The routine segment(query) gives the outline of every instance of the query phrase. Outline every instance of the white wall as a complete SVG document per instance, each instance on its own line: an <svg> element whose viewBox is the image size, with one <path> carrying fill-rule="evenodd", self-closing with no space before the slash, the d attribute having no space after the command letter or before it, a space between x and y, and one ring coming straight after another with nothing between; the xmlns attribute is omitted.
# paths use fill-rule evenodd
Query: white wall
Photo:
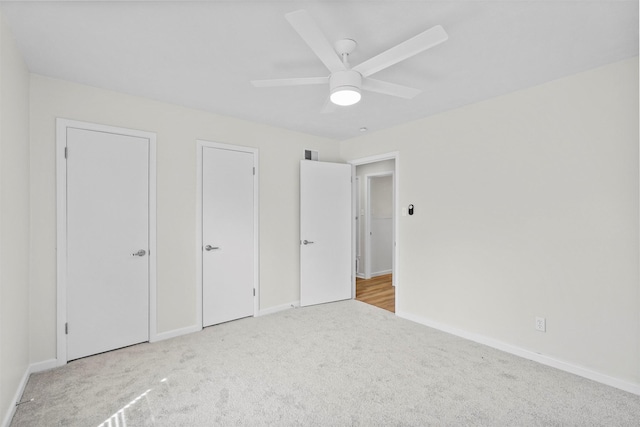
<svg viewBox="0 0 640 427"><path fill-rule="evenodd" d="M400 154L399 206L416 205L416 214L399 218L398 313L496 340L636 385L640 384L640 300L638 231L638 57L390 129L342 142L340 155L347 160L398 150ZM534 317L547 317L547 333L534 331Z"/></svg>
<svg viewBox="0 0 640 427"><path fill-rule="evenodd" d="M299 301L299 164L304 148L318 150L322 159L328 161L338 159L338 146L334 141L186 108L58 80L31 75L31 205L32 209L31 330L31 361L36 362L55 358L56 280L55 249L56 240L55 197L55 118L59 117L147 131L157 132L157 248L158 252L157 285L158 333L164 333L196 325L196 139L254 147L260 149L260 308L265 309Z"/></svg>
<svg viewBox="0 0 640 427"><path fill-rule="evenodd" d="M28 123L29 113L29 74L10 32L0 13L0 424L3 424L12 413L17 395L25 377L29 363L28 317L29 309L28 293L29 271L28 261L29 227L29 131Z"/></svg>

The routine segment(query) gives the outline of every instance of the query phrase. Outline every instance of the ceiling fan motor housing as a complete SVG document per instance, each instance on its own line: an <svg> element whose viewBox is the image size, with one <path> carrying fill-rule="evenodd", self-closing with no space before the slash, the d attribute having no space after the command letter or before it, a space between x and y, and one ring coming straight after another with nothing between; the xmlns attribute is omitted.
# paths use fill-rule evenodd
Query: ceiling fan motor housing
<svg viewBox="0 0 640 427"><path fill-rule="evenodd" d="M357 103L360 99L360 90L362 83L362 77L359 72L352 70L345 70L332 73L329 79L330 89L330 99L334 104L346 106Z"/></svg>

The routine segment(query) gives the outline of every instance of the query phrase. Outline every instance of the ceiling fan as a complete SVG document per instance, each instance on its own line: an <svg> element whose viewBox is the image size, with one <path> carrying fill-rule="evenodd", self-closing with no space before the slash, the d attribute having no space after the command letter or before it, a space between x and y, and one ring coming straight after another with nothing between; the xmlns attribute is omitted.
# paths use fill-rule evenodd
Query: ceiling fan
<svg viewBox="0 0 640 427"><path fill-rule="evenodd" d="M422 91L418 89L369 78L369 76L441 43L447 40L448 36L444 29L439 25L425 31L353 67L348 63L348 56L356 48L356 41L349 39L338 40L335 44L335 50L306 10L298 10L285 15L286 19L330 71L330 76L258 80L250 81L256 87L270 87L329 84L330 94L329 98L331 102L326 104L323 113L331 110L332 105L347 106L360 102L362 90L374 92L409 99L414 97Z"/></svg>

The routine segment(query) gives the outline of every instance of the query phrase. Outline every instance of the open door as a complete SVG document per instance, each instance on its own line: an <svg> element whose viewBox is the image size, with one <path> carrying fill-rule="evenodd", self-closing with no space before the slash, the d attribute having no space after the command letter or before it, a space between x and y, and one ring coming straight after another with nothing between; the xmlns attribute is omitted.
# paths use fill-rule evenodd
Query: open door
<svg viewBox="0 0 640 427"><path fill-rule="evenodd" d="M301 279L300 298L301 306L306 306L348 299L352 298L351 273L352 275L351 254L351 165L301 160L300 190L301 215L300 220L301 231L300 236L300 261Z"/></svg>

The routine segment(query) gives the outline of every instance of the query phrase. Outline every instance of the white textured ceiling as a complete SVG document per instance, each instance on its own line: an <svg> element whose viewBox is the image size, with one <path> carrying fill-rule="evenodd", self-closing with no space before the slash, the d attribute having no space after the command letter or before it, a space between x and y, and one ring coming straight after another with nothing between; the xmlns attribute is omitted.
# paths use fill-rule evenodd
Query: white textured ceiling
<svg viewBox="0 0 640 427"><path fill-rule="evenodd" d="M374 131L549 81L602 65L638 55L638 1L333 1L284 1L134 2L120 1L98 2L1 2L2 12L16 39L30 71L40 74L336 139L346 139L359 134L362 126ZM330 41L349 37L359 43L349 60L353 66L435 25L441 24L450 36L446 42L376 74L374 78L421 89L422 93L410 101L364 91L362 102L352 107L342 107L332 114L320 114L328 94L327 86L255 88L248 81L255 79L325 76L330 73L286 21L284 13L306 8Z"/></svg>

